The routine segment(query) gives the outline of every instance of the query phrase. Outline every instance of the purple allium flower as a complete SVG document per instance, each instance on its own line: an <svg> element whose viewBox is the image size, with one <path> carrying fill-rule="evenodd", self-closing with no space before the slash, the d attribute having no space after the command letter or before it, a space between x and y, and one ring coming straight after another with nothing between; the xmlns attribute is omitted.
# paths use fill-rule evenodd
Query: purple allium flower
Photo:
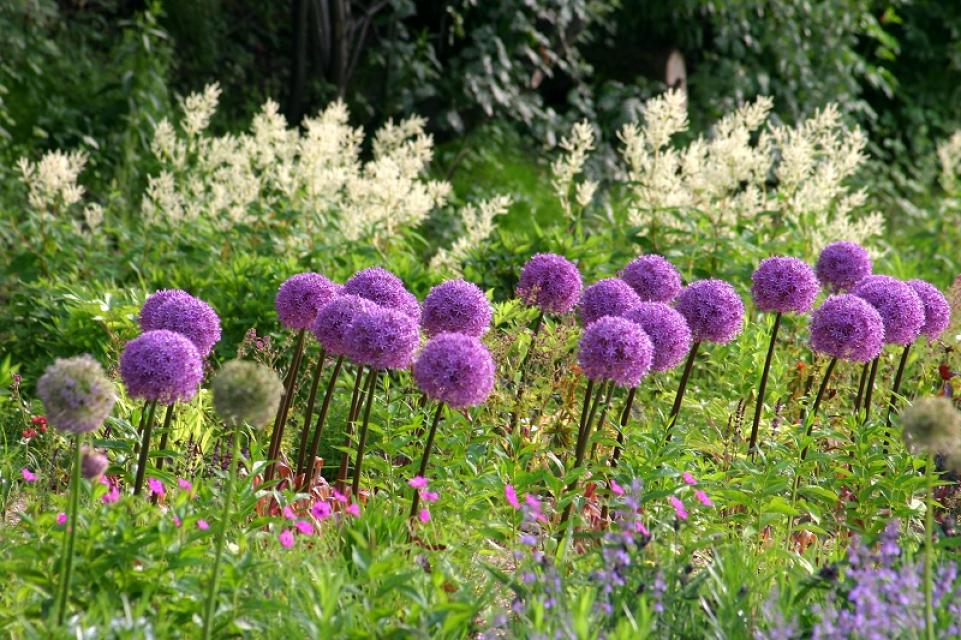
<svg viewBox="0 0 961 640"><path fill-rule="evenodd" d="M564 257L554 254L543 253L533 256L523 267L516 290L517 294L526 304L539 307L542 312L561 314L569 312L577 303L582 290L582 278L576 266Z"/></svg>
<svg viewBox="0 0 961 640"><path fill-rule="evenodd" d="M756 307L762 312L805 313L809 311L821 287L813 270L808 264L799 259L791 257L771 257L762 261L752 276L752 296Z"/></svg>
<svg viewBox="0 0 961 640"><path fill-rule="evenodd" d="M203 358L207 357L213 347L221 338L221 329L219 317L213 309L205 302L192 296L174 296L157 309L153 317L153 330L166 330L181 334L190 340Z"/></svg>
<svg viewBox="0 0 961 640"><path fill-rule="evenodd" d="M195 394L203 376L203 363L199 354L192 342L180 334L165 329L146 332L126 345L120 359L120 373L130 395L136 398L168 405L180 401L189 401Z"/></svg>
<svg viewBox="0 0 961 640"><path fill-rule="evenodd" d="M343 293L356 295L371 301L381 306L401 312L419 322L421 310L417 299L405 287L402 281L391 272L379 267L372 267L360 271L355 274L344 284Z"/></svg>
<svg viewBox="0 0 961 640"><path fill-rule="evenodd" d="M346 356L349 350L349 343L347 339L347 333L350 326L356 318L374 309L378 305L360 296L348 294L343 294L334 298L319 310L315 321L311 329L319 343L328 353L338 356Z"/></svg>
<svg viewBox="0 0 961 640"><path fill-rule="evenodd" d="M638 257L629 263L620 274L620 278L634 290L642 301L669 302L675 298L682 286L680 274L671 262L661 256L652 254Z"/></svg>
<svg viewBox="0 0 961 640"><path fill-rule="evenodd" d="M107 469L109 465L109 461L105 454L85 445L82 448L81 473L84 478L91 481L99 479Z"/></svg>
<svg viewBox="0 0 961 640"><path fill-rule="evenodd" d="M867 251L858 244L843 241L830 244L823 249L819 257L815 268L818 279L824 284L840 291L848 290L853 287L863 278L871 274L872 270L872 261Z"/></svg>
<svg viewBox="0 0 961 640"><path fill-rule="evenodd" d="M810 343L813 350L838 358L860 362L867 362L880 355L884 342L884 330L882 318L875 308L859 297L848 294L830 296L820 307L813 312L810 325L811 336Z"/></svg>
<svg viewBox="0 0 961 640"><path fill-rule="evenodd" d="M920 332L932 340L937 340L950 323L951 309L944 295L933 285L923 280L914 279L906 282L912 288L921 300L924 308L925 321Z"/></svg>
<svg viewBox="0 0 961 640"><path fill-rule="evenodd" d="M743 302L731 285L723 281L715 279L708 279L692 283L684 288L678 296L675 307L687 321L694 341L699 342L705 341L723 344L729 342L740 333L743 324L744 310Z"/></svg>
<svg viewBox="0 0 961 640"><path fill-rule="evenodd" d="M405 313L384 307L375 306L364 313L359 314L347 329L346 340L348 347L347 356L356 363L378 370L387 369L403 369L409 367L419 343L419 333L416 321Z"/></svg>
<svg viewBox="0 0 961 640"><path fill-rule="evenodd" d="M679 365L691 348L691 332L684 317L678 312L664 303L654 302L643 302L626 313L623 317L640 325L651 341L654 351L651 369L656 372L665 371Z"/></svg>
<svg viewBox="0 0 961 640"><path fill-rule="evenodd" d="M274 371L262 364L241 360L233 360L226 363L214 377L211 383L214 408L230 427L245 424L254 427L260 427L269 421L275 414L283 393L283 385Z"/></svg>
<svg viewBox="0 0 961 640"><path fill-rule="evenodd" d="M156 330L162 328L156 325L156 318L157 312L168 302L180 298L193 298L190 294L185 291L178 289L164 289L157 291L149 296L146 300L140 311L139 322L142 331Z"/></svg>
<svg viewBox="0 0 961 640"><path fill-rule="evenodd" d="M320 274L312 272L307 272L294 275L285 281L279 288L275 298L275 307L282 324L289 329L297 330L310 328L314 321L319 310L340 292L341 287Z"/></svg>
<svg viewBox="0 0 961 640"><path fill-rule="evenodd" d="M493 387L495 369L493 360L487 348L475 337L456 333L442 333L429 340L413 365L413 375L420 389L430 397L445 403L454 408L461 408L478 405L486 401Z"/></svg>
<svg viewBox="0 0 961 640"><path fill-rule="evenodd" d="M43 403L49 423L61 430L75 434L87 433L100 427L111 411L116 399L114 384L108 379L99 363L87 354L66 359L58 359L48 367L37 383L37 394Z"/></svg>
<svg viewBox="0 0 961 640"><path fill-rule="evenodd" d="M585 289L581 298L580 307L580 317L585 327L605 316L621 316L642 302L633 289L625 282L617 278L609 278L598 281Z"/></svg>
<svg viewBox="0 0 961 640"><path fill-rule="evenodd" d="M450 332L479 337L486 333L489 327L493 313L492 306L479 287L463 280L449 280L432 288L423 303L421 323L428 336Z"/></svg>
<svg viewBox="0 0 961 640"><path fill-rule="evenodd" d="M884 342L905 345L910 344L918 337L925 322L925 309L920 297L910 285L895 278L884 275L874 275L863 278L851 292L865 300L877 309L884 324Z"/></svg>
<svg viewBox="0 0 961 640"><path fill-rule="evenodd" d="M612 380L618 385L624 387L636 387L642 378L647 374L651 367L654 349L649 337L637 323L620 317L605 316L588 326L579 343L578 361L586 376L592 380Z"/></svg>

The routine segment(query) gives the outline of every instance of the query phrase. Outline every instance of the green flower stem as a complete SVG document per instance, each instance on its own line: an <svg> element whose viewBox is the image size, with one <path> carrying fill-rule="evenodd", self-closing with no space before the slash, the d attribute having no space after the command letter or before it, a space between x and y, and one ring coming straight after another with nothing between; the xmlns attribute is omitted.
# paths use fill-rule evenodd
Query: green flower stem
<svg viewBox="0 0 961 640"><path fill-rule="evenodd" d="M303 467L307 449L307 445L310 433L310 427L313 415L319 383L326 358L326 351L322 348L315 367L314 374L309 392L304 421L296 460L295 473L295 477L300 476L303 472Z"/></svg>
<svg viewBox="0 0 961 640"><path fill-rule="evenodd" d="M205 611L203 631L203 639L208 640L212 637L212 632L216 606L220 569L225 541L225 535L229 522L236 478L240 455L240 436L239 429L235 429L231 439L233 443L231 460L225 487L223 509L217 532L215 543L215 557L208 589Z"/></svg>
<svg viewBox="0 0 961 640"><path fill-rule="evenodd" d="M873 394L880 356L878 356L871 362L871 367L866 386L864 400L865 424L870 418Z"/></svg>
<svg viewBox="0 0 961 640"><path fill-rule="evenodd" d="M892 385L892 389L888 405L886 420L887 427L891 427L891 420L892 414L895 414L897 409L897 397L899 392L910 351L911 345L909 344L904 347L897 371Z"/></svg>
<svg viewBox="0 0 961 640"><path fill-rule="evenodd" d="M355 378L351 401L344 433L344 440L343 451L340 464L336 478L336 490L343 493L345 487L349 464L349 449L359 406L362 402L361 391L364 387L362 385L364 366L358 366L357 372Z"/></svg>
<svg viewBox="0 0 961 640"><path fill-rule="evenodd" d="M68 504L67 518L61 562L61 576L56 607L57 625L62 626L66 616L67 601L72 571L76 532L78 524L79 498L82 459L81 446L83 436L77 433L74 437L72 458L73 463Z"/></svg>
<svg viewBox="0 0 961 640"><path fill-rule="evenodd" d="M343 364L344 356L338 356L325 391L325 394L318 417L309 451L309 455L305 457L303 465L303 488L309 491L314 473L314 462L318 454L322 432L329 410L330 405Z"/></svg>
<svg viewBox="0 0 961 640"><path fill-rule="evenodd" d="M683 399L688 383L695 361L696 355L700 346L701 342L694 342L689 353L670 414L665 437L665 442L669 442L672 430L677 421L682 404Z"/></svg>
<svg viewBox="0 0 961 640"><path fill-rule="evenodd" d="M855 402L854 411L855 415L860 411L863 400L863 395L869 370L870 370L870 362L866 362L862 367L861 376L860 374L858 389Z"/></svg>
<svg viewBox="0 0 961 640"><path fill-rule="evenodd" d="M437 406L425 445L418 473L419 476L426 477L427 466L439 423L441 419L445 403L439 402ZM420 490L415 488L410 513L411 520L416 516L420 498Z"/></svg>
<svg viewBox="0 0 961 640"><path fill-rule="evenodd" d="M172 404L167 406L163 424L161 431L161 438L159 446L159 450L166 450L169 442L169 438L174 412L174 405ZM157 469L162 471L166 457L160 457L157 462ZM170 464L173 464L172 459Z"/></svg>
<svg viewBox="0 0 961 640"><path fill-rule="evenodd" d="M361 428L358 435L358 442L353 473L352 490L352 495L355 501L358 499L363 461L368 432L369 422L372 406L378 371L372 369L368 375L366 398L366 402L364 410L364 416Z"/></svg>
<svg viewBox="0 0 961 640"><path fill-rule="evenodd" d="M530 343L524 357L519 366L521 376L518 387L517 394L510 420L509 433L511 436L515 433L519 418L520 411L522 407L523 399L526 389L526 384L528 372L528 363L535 346L535 342L543 325L544 313L542 310L537 317L533 330Z"/></svg>
<svg viewBox="0 0 961 640"><path fill-rule="evenodd" d="M297 377L303 356L306 329L301 329L297 335L291 366L285 381L285 390L281 402L279 403L267 455L268 463L264 476L265 481L272 480L275 468L275 463L279 454L285 426L295 390Z"/></svg>
<svg viewBox="0 0 961 640"><path fill-rule="evenodd" d="M748 449L749 453L753 459L756 453L757 441L760 421L765 399L767 383L777 337L781 323L782 317L782 313L778 312L775 316L774 324L771 331L770 340L762 372L756 403Z"/></svg>
<svg viewBox="0 0 961 640"><path fill-rule="evenodd" d="M933 454L929 453L926 462L926 490L925 535L924 587L925 607L925 627L927 640L935 640L935 621L933 609L933 537L935 533L934 524L934 478L935 463Z"/></svg>
<svg viewBox="0 0 961 640"><path fill-rule="evenodd" d="M605 406L601 413L606 414L607 408L610 402L613 390L613 383L608 383L605 395L605 385L602 383L594 394L593 400L590 404L590 409L585 418L582 412L582 426L579 431L575 452L575 458L571 471L580 468L584 460L587 450L587 446L590 439L592 423L602 397L606 395L603 402ZM570 517L573 507L573 498L566 505L561 517L559 530L562 537L564 526ZM566 493L570 493L576 489L577 484L576 480L572 480L567 486ZM592 389L590 382L585 392L585 408Z"/></svg>
<svg viewBox="0 0 961 640"><path fill-rule="evenodd" d="M135 481L134 495L138 495L142 492L148 459L150 441L154 423L155 413L157 402L152 400L146 408L147 414L143 429L138 460L138 464Z"/></svg>

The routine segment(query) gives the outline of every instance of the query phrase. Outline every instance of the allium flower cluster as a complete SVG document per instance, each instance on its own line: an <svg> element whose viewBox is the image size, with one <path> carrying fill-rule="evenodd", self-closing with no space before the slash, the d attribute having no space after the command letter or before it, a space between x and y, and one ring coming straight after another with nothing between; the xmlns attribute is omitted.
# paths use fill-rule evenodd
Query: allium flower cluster
<svg viewBox="0 0 961 640"><path fill-rule="evenodd" d="M675 308L685 318L690 329L693 341L698 342L708 341L723 344L729 342L741 332L744 314L743 302L731 285L721 280L709 279L696 282L684 288L678 296Z"/></svg>
<svg viewBox="0 0 961 640"><path fill-rule="evenodd" d="M563 314L569 312L577 303L581 295L582 279L577 267L564 257L554 254L537 254L530 259L522 269L516 291L519 298L529 305L538 307L545 313Z"/></svg>
<svg viewBox="0 0 961 640"><path fill-rule="evenodd" d="M343 293L356 295L369 300L381 306L398 311L412 318L415 322L419 321L421 310L416 298L405 287L402 281L391 272L379 267L371 267L360 271L355 274L344 284Z"/></svg>
<svg viewBox="0 0 961 640"><path fill-rule="evenodd" d="M793 312L802 313L809 311L820 289L820 285L814 272L808 264L799 259L791 257L772 257L762 261L752 276L752 297L757 308L761 311L787 313Z"/></svg>
<svg viewBox="0 0 961 640"><path fill-rule="evenodd" d="M449 280L431 289L423 304L421 323L428 336L433 336L442 333L458 333L479 337L486 333L489 327L493 313L492 307L481 289L474 284L461 280Z"/></svg>
<svg viewBox="0 0 961 640"><path fill-rule="evenodd" d="M319 343L329 354L340 356L347 356L350 346L347 335L349 329L354 320L376 308L376 304L358 296L349 294L343 294L336 297L320 308L311 329Z"/></svg>
<svg viewBox="0 0 961 640"><path fill-rule="evenodd" d="M592 323L605 316L621 316L642 302L634 290L623 281L617 278L607 278L599 281L591 285L584 290L580 304L580 316L584 326L588 326Z"/></svg>
<svg viewBox="0 0 961 640"><path fill-rule="evenodd" d="M419 332L416 320L403 312L388 308L375 306L365 313L359 314L349 326L346 333L347 355L352 361L376 370L391 369L404 369L410 366L415 351L419 345Z"/></svg>
<svg viewBox="0 0 961 640"><path fill-rule="evenodd" d="M275 372L263 365L245 360L233 360L226 363L214 377L211 383L214 407L229 427L244 424L254 427L260 427L274 417L284 391L283 386Z"/></svg>
<svg viewBox="0 0 961 640"><path fill-rule="evenodd" d="M457 409L481 404L487 399L493 387L495 370L493 359L487 349L477 338L458 333L441 333L429 341L415 362L413 368L413 375L420 389L430 397Z"/></svg>
<svg viewBox="0 0 961 640"><path fill-rule="evenodd" d="M684 358L691 346L691 332L684 317L678 312L664 303L654 302L642 302L625 314L624 318L638 324L648 336L653 346L653 358L651 368L654 372L666 371L678 365Z"/></svg>
<svg viewBox="0 0 961 640"><path fill-rule="evenodd" d="M680 274L671 262L658 255L644 255L633 260L620 272L620 278L631 287L642 301L669 302L673 300L680 291L682 286Z"/></svg>
<svg viewBox="0 0 961 640"><path fill-rule="evenodd" d="M279 288L275 298L275 307L282 324L289 329L297 330L310 328L315 321L318 311L322 307L340 292L341 287L320 274L311 272L295 274L285 281Z"/></svg>
<svg viewBox="0 0 961 640"><path fill-rule="evenodd" d="M620 317L605 316L588 326L579 343L578 361L586 376L593 381L610 380L622 387L636 387L650 369L653 359L654 348L649 337L638 324Z"/></svg>
<svg viewBox="0 0 961 640"><path fill-rule="evenodd" d="M86 445L82 446L81 471L82 476L87 480L96 481L105 473L109 465L108 457L103 453Z"/></svg>
<svg viewBox="0 0 961 640"><path fill-rule="evenodd" d="M120 359L120 373L129 394L133 397L148 401L155 401L168 405L180 401L189 401L195 394L203 376L203 362L194 344L180 334L165 329L146 332L126 345Z"/></svg>
<svg viewBox="0 0 961 640"><path fill-rule="evenodd" d="M841 241L827 245L822 251L815 266L817 277L821 282L837 291L845 291L850 289L872 272L872 261L867 251L859 245L851 242Z"/></svg>
<svg viewBox="0 0 961 640"><path fill-rule="evenodd" d="M213 347L221 339L221 329L220 320L213 308L205 302L192 296L172 296L153 313L152 330L166 330L181 334L193 343L201 357L206 358L210 353Z"/></svg>
<svg viewBox="0 0 961 640"><path fill-rule="evenodd" d="M193 297L185 291L178 289L164 289L157 291L149 296L145 301L141 309L139 317L139 321L142 331L156 330L162 328L157 325L157 315L159 310L169 301L179 299L188 299Z"/></svg>
<svg viewBox="0 0 961 640"><path fill-rule="evenodd" d="M866 363L880 354L884 343L884 326L880 315L875 308L859 297L848 294L830 296L812 315L810 326L811 335L810 344L815 351L844 360Z"/></svg>
<svg viewBox="0 0 961 640"><path fill-rule="evenodd" d="M100 427L111 411L116 399L115 387L107 377L99 363L87 354L66 359L58 359L48 367L37 383L37 394L43 403L47 418L52 425L65 432L78 434L90 432Z"/></svg>
<svg viewBox="0 0 961 640"><path fill-rule="evenodd" d="M906 282L913 289L920 299L923 305L925 320L920 332L931 340L937 340L950 323L951 309L945 297L936 287L926 281L914 279Z"/></svg>
<svg viewBox="0 0 961 640"><path fill-rule="evenodd" d="M884 324L884 339L886 343L905 345L911 344L919 335L925 320L924 306L920 298L911 286L890 276L882 275L873 275L862 279L852 291L853 294L865 300L877 309Z"/></svg>

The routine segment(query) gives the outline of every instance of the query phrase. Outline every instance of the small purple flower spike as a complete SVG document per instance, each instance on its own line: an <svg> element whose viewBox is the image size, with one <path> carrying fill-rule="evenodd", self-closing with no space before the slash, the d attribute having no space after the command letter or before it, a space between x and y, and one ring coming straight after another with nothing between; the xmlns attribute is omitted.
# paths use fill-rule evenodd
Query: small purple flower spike
<svg viewBox="0 0 961 640"><path fill-rule="evenodd" d="M610 380L621 387L635 387L650 370L653 358L654 348L649 337L638 324L621 317L605 316L590 324L584 332L579 344L578 361L586 376L593 381Z"/></svg>
<svg viewBox="0 0 961 640"><path fill-rule="evenodd" d="M853 294L865 300L877 309L884 324L884 339L886 343L905 345L911 344L918 337L925 322L925 314L924 305L915 290L908 284L890 276L882 275L874 275L863 278L852 291Z"/></svg>
<svg viewBox="0 0 961 640"><path fill-rule="evenodd" d="M355 362L376 370L393 369L405 369L410 366L415 351L419 345L419 333L416 321L403 312L379 306L375 306L365 313L359 314L350 325L347 331L346 340L348 347L347 356Z"/></svg>
<svg viewBox="0 0 961 640"><path fill-rule="evenodd" d="M312 325L320 308L340 293L341 287L320 274L311 272L295 274L286 280L279 288L275 300L275 307L282 324L289 329L296 330L309 329Z"/></svg>
<svg viewBox="0 0 961 640"><path fill-rule="evenodd" d="M849 242L841 241L830 244L822 250L815 267L817 276L821 283L838 291L847 291L872 272L872 261L867 251L859 245Z"/></svg>
<svg viewBox="0 0 961 640"><path fill-rule="evenodd" d="M414 364L413 375L420 389L430 397L445 403L454 408L463 408L481 404L486 401L494 385L494 362L488 350L476 337L458 333L440 333L428 342Z"/></svg>
<svg viewBox="0 0 961 640"><path fill-rule="evenodd" d="M921 300L924 308L925 322L920 332L932 341L939 338L949 325L951 317L951 308L945 297L936 287L925 281L916 279L907 281Z"/></svg>
<svg viewBox="0 0 961 640"><path fill-rule="evenodd" d="M686 319L692 335L692 340L696 342L710 342L725 344L734 339L742 330L744 311L743 302L731 285L715 278L696 282L683 289L677 298L675 308Z"/></svg>
<svg viewBox="0 0 961 640"><path fill-rule="evenodd" d="M820 289L818 280L810 266L802 260L791 257L771 257L762 261L752 276L752 297L757 308L762 312L805 313L809 311Z"/></svg>
<svg viewBox="0 0 961 640"><path fill-rule="evenodd" d="M580 308L580 315L583 323L586 327L604 316L622 316L642 302L633 289L622 280L615 278L609 278L598 281L585 289L581 299Z"/></svg>
<svg viewBox="0 0 961 640"><path fill-rule="evenodd" d="M180 401L188 401L193 398L203 377L203 362L194 344L181 334L166 330L147 331L126 345L120 359L120 373L130 395L136 398L168 405Z"/></svg>
<svg viewBox="0 0 961 640"><path fill-rule="evenodd" d="M473 284L462 280L450 280L433 287L423 302L421 324L428 336L433 336L442 333L460 333L476 337L482 336L489 328L493 312L491 305L480 288Z"/></svg>
<svg viewBox="0 0 961 640"><path fill-rule="evenodd" d="M812 315L810 326L811 335L810 344L815 351L840 359L864 363L872 360L880 354L884 344L884 327L882 319L877 310L861 298L850 294L830 296Z"/></svg>
<svg viewBox="0 0 961 640"><path fill-rule="evenodd" d="M415 296L408 291L401 280L391 272L379 267L372 267L360 271L353 275L344 285L342 293L357 295L384 307L396 310L412 318L415 322L419 321L421 311L420 306Z"/></svg>
<svg viewBox="0 0 961 640"><path fill-rule="evenodd" d="M682 286L680 274L671 262L661 256L652 254L638 257L629 263L620 274L620 278L634 290L642 301L669 302L673 300L680 291Z"/></svg>
<svg viewBox="0 0 961 640"><path fill-rule="evenodd" d="M517 294L526 304L539 307L543 313L563 314L568 312L576 305L581 294L582 284L581 276L576 266L564 257L554 254L544 254L534 255L524 266L516 290Z"/></svg>
<svg viewBox="0 0 961 640"><path fill-rule="evenodd" d="M626 313L623 317L640 325L651 341L654 351L651 369L656 372L666 371L676 366L683 361L691 346L691 333L684 316L666 304L657 302L643 302Z"/></svg>

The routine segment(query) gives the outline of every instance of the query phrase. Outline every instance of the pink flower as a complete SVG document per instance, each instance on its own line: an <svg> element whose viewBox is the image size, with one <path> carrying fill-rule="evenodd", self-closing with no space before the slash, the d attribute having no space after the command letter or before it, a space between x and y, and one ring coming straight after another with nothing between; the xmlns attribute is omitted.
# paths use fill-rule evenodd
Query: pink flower
<svg viewBox="0 0 961 640"><path fill-rule="evenodd" d="M426 508L422 508L419 513L419 519L421 523L426 523L430 521L431 517L429 510Z"/></svg>
<svg viewBox="0 0 961 640"><path fill-rule="evenodd" d="M150 492L154 495L161 497L165 495L165 490L164 486L160 480L154 478L150 478L147 482Z"/></svg>
<svg viewBox="0 0 961 640"><path fill-rule="evenodd" d="M510 506L516 509L520 509L520 504L516 492L514 488L511 484L505 484L504 489L505 497Z"/></svg>
<svg viewBox="0 0 961 640"><path fill-rule="evenodd" d="M59 512L57 516L56 521L58 525L65 525L67 522L67 514L63 512Z"/></svg>
<svg viewBox="0 0 961 640"><path fill-rule="evenodd" d="M421 492L421 498L426 502L431 503L436 502L439 498L439 493L425 490Z"/></svg>
<svg viewBox="0 0 961 640"><path fill-rule="evenodd" d="M348 498L335 489L333 492L333 496L336 501L344 504L348 502Z"/></svg>
<svg viewBox="0 0 961 640"><path fill-rule="evenodd" d="M179 488L184 491L191 491L193 487L191 482L180 477L177 481Z"/></svg>
<svg viewBox="0 0 961 640"><path fill-rule="evenodd" d="M332 509L329 503L325 501L318 501L311 507L311 512L314 517L319 520L323 520L331 516Z"/></svg>
<svg viewBox="0 0 961 640"><path fill-rule="evenodd" d="M110 484L110 490L106 494L102 496L102 500L104 504L111 504L119 501L120 495L119 489L116 485Z"/></svg>
<svg viewBox="0 0 961 640"><path fill-rule="evenodd" d="M418 475L407 481L409 486L418 490L425 489L428 485L428 480L422 476Z"/></svg>
<svg viewBox="0 0 961 640"><path fill-rule="evenodd" d="M182 524L182 519L175 515L173 517L173 521L176 527L180 528Z"/></svg>
<svg viewBox="0 0 961 640"><path fill-rule="evenodd" d="M292 531L289 529L285 529L278 537L280 544L285 548L291 548L294 544L294 537Z"/></svg>
<svg viewBox="0 0 961 640"><path fill-rule="evenodd" d="M353 503L346 508L346 512L351 515L355 517L359 517L360 513L360 509L359 504Z"/></svg>
<svg viewBox="0 0 961 640"><path fill-rule="evenodd" d="M614 480L612 478L609 482L610 486L610 489L612 493L618 496L623 496L625 493L624 489Z"/></svg>
<svg viewBox="0 0 961 640"><path fill-rule="evenodd" d="M697 481L691 473L685 471L682 475L683 481L688 485L693 485L697 484Z"/></svg>
<svg viewBox="0 0 961 640"><path fill-rule="evenodd" d="M708 497L706 493L700 490L696 490L694 493L696 498L703 506L711 507L715 505L709 497Z"/></svg>
<svg viewBox="0 0 961 640"><path fill-rule="evenodd" d="M309 535L313 533L313 525L309 522L305 520L298 520L295 525L300 533L304 535Z"/></svg>
<svg viewBox="0 0 961 640"><path fill-rule="evenodd" d="M283 510L283 514L286 519L291 520L297 520L297 515L290 506L285 506Z"/></svg>
<svg viewBox="0 0 961 640"><path fill-rule="evenodd" d="M650 537L651 535L649 531L640 521L636 521L634 525L635 532L639 533L646 537Z"/></svg>
<svg viewBox="0 0 961 640"><path fill-rule="evenodd" d="M209 525L207 521L204 519L199 519L196 524L197 528L201 530L205 531L209 529Z"/></svg>
<svg viewBox="0 0 961 640"><path fill-rule="evenodd" d="M525 502L530 511L531 515L533 515L536 520L543 522L547 522L547 518L543 515L540 500L534 496L527 494L525 497Z"/></svg>
<svg viewBox="0 0 961 640"><path fill-rule="evenodd" d="M21 469L21 473L24 480L28 482L34 482L37 480L37 476L25 467Z"/></svg>
<svg viewBox="0 0 961 640"><path fill-rule="evenodd" d="M682 501L675 496L670 496L668 499L673 508L674 508L676 517L681 520L687 520L688 514Z"/></svg>

